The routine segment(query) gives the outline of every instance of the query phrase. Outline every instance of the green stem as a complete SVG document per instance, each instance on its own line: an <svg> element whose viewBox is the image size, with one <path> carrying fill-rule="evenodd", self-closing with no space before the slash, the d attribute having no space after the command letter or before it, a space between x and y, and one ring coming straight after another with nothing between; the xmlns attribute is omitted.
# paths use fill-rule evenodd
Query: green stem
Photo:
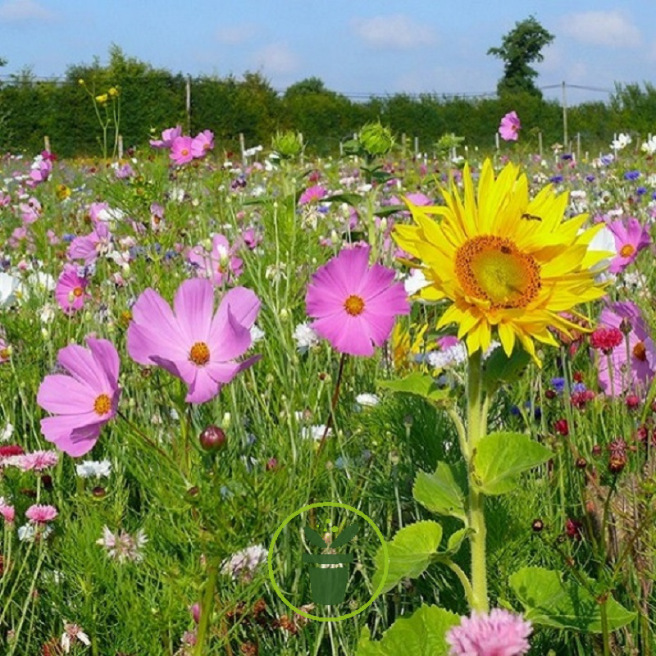
<svg viewBox="0 0 656 656"><path fill-rule="evenodd" d="M603 650L603 656L611 656L609 634L608 618L607 611L607 602L608 596L604 594L604 598L600 605L601 625L602 630Z"/></svg>
<svg viewBox="0 0 656 656"><path fill-rule="evenodd" d="M464 571L455 563L449 559L450 560L441 561L450 569L455 573L463 587L468 604L473 608L475 604L474 597L474 593L471 584Z"/></svg>
<svg viewBox="0 0 656 656"><path fill-rule="evenodd" d="M213 560L208 566L208 576L203 597L201 601L200 616L195 653L195 656L203 656L204 652L204 647L213 605L215 588L218 575L218 562Z"/></svg>
<svg viewBox="0 0 656 656"><path fill-rule="evenodd" d="M471 574L472 594L471 609L480 612L487 612L489 608L488 597L486 559L486 527L484 513L484 495L477 487L473 477L473 458L477 444L485 436L487 427L487 412L488 402L483 400L482 379L482 354L480 349L470 356L468 366L467 397L468 460L469 516L469 526L474 532L470 535L471 557Z"/></svg>

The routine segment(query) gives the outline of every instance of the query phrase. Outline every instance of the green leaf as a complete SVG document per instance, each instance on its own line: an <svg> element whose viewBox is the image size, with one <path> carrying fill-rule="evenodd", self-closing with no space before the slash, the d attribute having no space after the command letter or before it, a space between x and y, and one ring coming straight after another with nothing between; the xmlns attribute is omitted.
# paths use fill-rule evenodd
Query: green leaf
<svg viewBox="0 0 656 656"><path fill-rule="evenodd" d="M345 203L352 206L356 207L364 200L362 196L354 193L342 193L340 194L335 194L321 198L319 202L324 203Z"/></svg>
<svg viewBox="0 0 656 656"><path fill-rule="evenodd" d="M510 357L506 355L504 349L501 347L496 348L486 360L484 365L483 374L483 385L485 390L488 394L492 394L503 384L512 383L516 382L532 358L525 350L518 345L516 345Z"/></svg>
<svg viewBox="0 0 656 656"><path fill-rule="evenodd" d="M457 553L468 535L474 531L470 528L462 528L450 535L448 539L446 552L444 552L444 556L445 555L451 556Z"/></svg>
<svg viewBox="0 0 656 656"><path fill-rule="evenodd" d="M344 545L348 542L358 533L359 527L357 524L353 524L344 528L334 541L329 545L333 548L337 548Z"/></svg>
<svg viewBox="0 0 656 656"><path fill-rule="evenodd" d="M449 649L445 637L447 631L452 627L460 623L460 616L436 606L429 606L423 605L409 617L401 617L384 633L382 639L376 643L371 641L369 627L364 627L359 640L356 656L399 656L399 654L408 654L414 656L447 656Z"/></svg>
<svg viewBox="0 0 656 656"><path fill-rule="evenodd" d="M421 471L417 475L413 488L413 495L415 499L430 511L442 515L457 517L466 523L467 519L465 508L465 497L454 477L449 464L442 462L438 462L435 473L431 474Z"/></svg>
<svg viewBox="0 0 656 656"><path fill-rule="evenodd" d="M509 577L511 587L526 610L525 617L535 623L561 629L571 629L584 632L601 633L601 618L600 605L590 592L575 580L563 582L561 573L537 567L525 567ZM613 598L609 597L606 603L609 630L613 631L626 625L633 621L637 614L626 609Z"/></svg>
<svg viewBox="0 0 656 656"><path fill-rule="evenodd" d="M498 432L485 436L476 446L473 458L474 472L474 479L477 485L485 493L489 495L498 495L506 493L512 490L518 485L521 474L549 460L554 454L546 447L533 440L527 435L521 433L503 432Z"/></svg>
<svg viewBox="0 0 656 656"><path fill-rule="evenodd" d="M405 578L415 578L421 575L431 562L436 553L442 537L442 526L434 521L421 521L398 530L392 541L388 543L389 565L388 574L382 592L387 592ZM377 590L383 574L384 564L383 560L384 554L381 546L375 556L376 571L373 578L373 588Z"/></svg>
<svg viewBox="0 0 656 656"><path fill-rule="evenodd" d="M304 533L307 540L309 542L313 545L320 548L325 549L327 546L325 542L321 536L314 530L308 526L304 526Z"/></svg>
<svg viewBox="0 0 656 656"><path fill-rule="evenodd" d="M449 396L449 389L442 389L437 386L433 378L429 375L418 372L413 372L404 378L388 381L377 381L379 386L394 392L414 394L422 397L432 402L438 402L443 401Z"/></svg>
<svg viewBox="0 0 656 656"><path fill-rule="evenodd" d="M375 216L382 218L396 213L404 211L408 211L408 207L405 205L391 205L377 208L374 212Z"/></svg>

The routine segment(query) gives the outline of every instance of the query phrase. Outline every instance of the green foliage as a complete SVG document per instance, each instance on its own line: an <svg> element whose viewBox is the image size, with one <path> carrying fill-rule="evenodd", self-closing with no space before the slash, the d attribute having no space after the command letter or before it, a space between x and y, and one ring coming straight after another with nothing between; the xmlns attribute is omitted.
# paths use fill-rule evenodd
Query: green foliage
<svg viewBox="0 0 656 656"><path fill-rule="evenodd" d="M596 598L578 582L573 580L566 582L562 582L562 575L558 572L536 567L526 567L513 574L510 579L511 587L526 610L525 617L535 623L561 629L571 629L584 632L601 633L602 629L601 608L601 597ZM628 611L609 595L605 602L609 630L613 631L627 625L635 619L637 613Z"/></svg>
<svg viewBox="0 0 656 656"><path fill-rule="evenodd" d="M406 578L418 578L432 562L442 538L442 527L434 521L421 521L400 529L389 544L388 542L389 568L383 589L383 593L388 591ZM373 579L373 587L377 589L382 577L384 564L383 559L384 553L382 547L376 552L376 572Z"/></svg>
<svg viewBox="0 0 656 656"><path fill-rule="evenodd" d="M436 606L427 606L423 605L410 617L398 619L394 624L383 636L380 642L371 642L368 626L363 629L358 645L357 656L395 656L406 653L415 656L445 656L448 652L448 646L445 639L445 635L449 628L456 625L461 621L459 616Z"/></svg>
<svg viewBox="0 0 656 656"><path fill-rule="evenodd" d="M433 475L422 471L417 474L413 489L413 495L415 499L430 511L439 514L455 517L466 523L465 496L455 479L451 468L447 463L439 462Z"/></svg>
<svg viewBox="0 0 656 656"><path fill-rule="evenodd" d="M488 435L481 439L476 446L473 458L474 468L474 479L485 494L492 495L504 494L515 489L519 482L520 475L524 472L548 461L554 455L549 449L536 442L529 436L521 433L497 432Z"/></svg>
<svg viewBox="0 0 656 656"><path fill-rule="evenodd" d="M449 395L450 390L438 387L434 379L430 375L415 371L404 378L387 381L378 381L378 386L396 393L406 393L416 395L434 403L439 403L447 399Z"/></svg>
<svg viewBox="0 0 656 656"><path fill-rule="evenodd" d="M526 92L541 98L541 93L535 85L534 80L539 73L528 64L543 61L542 49L553 41L555 37L544 28L534 17L530 16L529 18L515 24L514 28L504 36L500 47L491 47L487 53L502 59L504 63L504 74L498 84L497 91L501 96L507 93Z"/></svg>

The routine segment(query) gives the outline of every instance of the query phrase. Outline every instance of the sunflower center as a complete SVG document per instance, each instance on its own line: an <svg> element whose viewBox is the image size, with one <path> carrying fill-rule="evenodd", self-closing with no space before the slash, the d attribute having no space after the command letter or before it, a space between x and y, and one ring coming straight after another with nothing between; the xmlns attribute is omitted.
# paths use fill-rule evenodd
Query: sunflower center
<svg viewBox="0 0 656 656"><path fill-rule="evenodd" d="M630 257L635 251L636 250L634 246L630 244L625 244L620 250L620 255L625 258Z"/></svg>
<svg viewBox="0 0 656 656"><path fill-rule="evenodd" d="M99 415L104 415L110 412L111 408L111 401L110 397L106 394L100 394L96 399L94 403L94 411Z"/></svg>
<svg viewBox="0 0 656 656"><path fill-rule="evenodd" d="M637 359L644 362L647 358L646 353L646 348L644 342L640 341L635 344L633 351L633 356Z"/></svg>
<svg viewBox="0 0 656 656"><path fill-rule="evenodd" d="M526 307L537 295L541 287L540 267L533 257L518 250L514 242L508 239L494 236L477 236L467 241L456 253L455 268L458 279L466 293L471 296L489 301L492 309L502 308L507 309Z"/></svg>
<svg viewBox="0 0 656 656"><path fill-rule="evenodd" d="M352 316L357 316L361 314L364 310L365 306L365 301L359 296L355 295L351 295L345 300L344 307L347 313Z"/></svg>
<svg viewBox="0 0 656 656"><path fill-rule="evenodd" d="M210 353L209 348L207 344L203 342L196 342L192 347L190 353L189 359L196 364L200 366L207 364L210 358Z"/></svg>

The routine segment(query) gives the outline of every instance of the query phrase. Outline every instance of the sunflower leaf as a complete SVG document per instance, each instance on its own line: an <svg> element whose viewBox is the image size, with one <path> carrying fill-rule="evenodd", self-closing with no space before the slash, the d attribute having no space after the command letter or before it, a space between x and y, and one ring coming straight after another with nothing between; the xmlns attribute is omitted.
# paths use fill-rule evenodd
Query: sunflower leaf
<svg viewBox="0 0 656 656"><path fill-rule="evenodd" d="M409 617L401 617L384 633L381 641L370 641L370 629L365 626L359 640L356 656L396 656L403 653L411 654L415 656L447 656L449 648L445 639L446 632L453 626L459 624L460 616L439 607L423 605Z"/></svg>
<svg viewBox="0 0 656 656"><path fill-rule="evenodd" d="M418 372L413 372L404 378L387 381L377 381L378 385L393 392L406 393L417 395L422 397L434 403L439 403L444 401L448 398L450 391L446 389L439 388L432 377L429 375Z"/></svg>
<svg viewBox="0 0 656 656"><path fill-rule="evenodd" d="M466 523L467 519L465 508L465 496L455 479L450 467L447 463L438 462L436 471L431 474L421 471L417 474L413 488L413 495L415 499L430 511L438 514L456 517Z"/></svg>
<svg viewBox="0 0 656 656"><path fill-rule="evenodd" d="M522 374L525 368L531 360L531 356L522 348L516 344L509 358L502 347L497 347L487 359L485 362L483 372L483 385L487 394L492 394L502 385L516 382Z"/></svg>
<svg viewBox="0 0 656 656"><path fill-rule="evenodd" d="M434 521L420 521L400 529L388 545L389 565L388 572L382 592L387 592L405 578L418 578L432 562L442 538L442 526ZM384 570L384 552L381 546L377 552L375 558L376 570L373 579L373 588L378 590Z"/></svg>
<svg viewBox="0 0 656 656"><path fill-rule="evenodd" d="M473 457L474 475L474 480L476 484L485 494L492 495L506 494L516 488L522 473L548 461L554 454L546 447L533 440L527 435L521 433L503 432L497 432L486 436L476 445Z"/></svg>
<svg viewBox="0 0 656 656"><path fill-rule="evenodd" d="M510 577L510 584L515 594L526 610L525 617L535 623L559 629L570 629L593 633L602 632L600 601L578 582L572 580L563 582L562 573L538 567L524 567ZM610 595L605 602L609 630L613 631L632 622L637 614L626 609ZM591 587L596 583L590 580Z"/></svg>

